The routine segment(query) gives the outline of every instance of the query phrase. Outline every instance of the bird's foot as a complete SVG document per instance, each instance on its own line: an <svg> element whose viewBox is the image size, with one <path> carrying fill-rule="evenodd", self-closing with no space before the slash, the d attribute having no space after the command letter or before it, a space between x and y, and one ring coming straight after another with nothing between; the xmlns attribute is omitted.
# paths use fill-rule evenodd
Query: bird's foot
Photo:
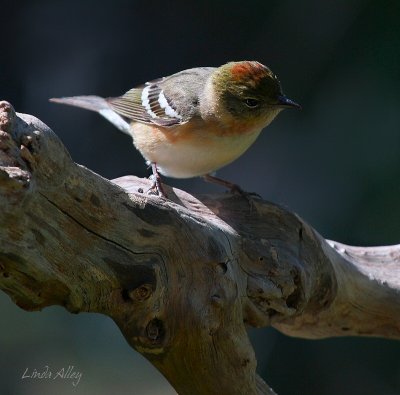
<svg viewBox="0 0 400 395"><path fill-rule="evenodd" d="M255 197L261 199L261 197L259 194L252 192L248 192L244 191L241 187L236 184L230 182L214 176L208 174L208 175L203 176L203 179L207 182L208 182L223 186L227 188L233 194L239 195L249 201Z"/></svg>
<svg viewBox="0 0 400 395"><path fill-rule="evenodd" d="M149 178L152 182L151 186L146 191L147 194L152 195L157 195L164 198L167 198L167 196L163 187L161 181L160 177L157 177L153 175L152 174Z"/></svg>
<svg viewBox="0 0 400 395"><path fill-rule="evenodd" d="M152 184L148 190L145 192L148 194L157 195L164 198L167 198L167 195L163 187L161 180L161 178L158 172L156 163L151 163L151 166L153 174L148 178L152 181Z"/></svg>
<svg viewBox="0 0 400 395"><path fill-rule="evenodd" d="M236 184L232 184L232 185L229 189L232 194L236 194L241 196L247 199L255 198L262 199L262 198L258 193L254 192L249 192L245 191L240 187Z"/></svg>

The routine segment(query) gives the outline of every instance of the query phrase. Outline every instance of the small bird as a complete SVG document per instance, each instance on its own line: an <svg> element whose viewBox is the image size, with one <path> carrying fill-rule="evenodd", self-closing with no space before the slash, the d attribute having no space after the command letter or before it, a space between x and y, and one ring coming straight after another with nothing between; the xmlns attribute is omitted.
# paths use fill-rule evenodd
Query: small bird
<svg viewBox="0 0 400 395"><path fill-rule="evenodd" d="M118 128L132 137L134 145L138 149L152 169L152 187L148 190L165 197L159 173L172 178L187 178L202 176L206 181L213 182L243 193L237 185L213 176L212 173L241 156L254 142L264 128L285 108L302 108L299 104L289 99L283 94L279 80L269 68L256 61L238 61L225 64L217 68L211 67L201 67L189 69L146 83L142 86L131 89L121 96L107 99L96 96L79 96L49 99L53 102L75 106L98 112Z"/></svg>

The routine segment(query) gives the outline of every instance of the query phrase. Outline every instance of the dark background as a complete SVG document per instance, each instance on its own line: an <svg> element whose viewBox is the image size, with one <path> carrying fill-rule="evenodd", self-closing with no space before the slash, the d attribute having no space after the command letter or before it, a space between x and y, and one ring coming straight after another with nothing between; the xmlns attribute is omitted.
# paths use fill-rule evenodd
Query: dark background
<svg viewBox="0 0 400 395"><path fill-rule="evenodd" d="M48 103L48 98L81 94L115 96L143 82L195 66L218 66L230 60L254 59L268 65L279 76L286 94L303 105L303 111L285 111L258 139L245 155L218 173L222 177L239 183L244 189L258 192L265 198L294 210L327 238L354 245L381 245L398 243L400 239L400 114L400 2L351 0L195 1L49 1L0 1L1 22L0 81L0 98L10 101L18 111L36 115L58 134L76 161L109 178L130 174L146 176L148 172L141 157L128 138L94 113ZM174 394L173 390L157 371L129 347L112 321L106 317L93 314L72 315L55 306L40 313L26 313L14 305L5 294L0 294L0 305L2 320L0 331L0 394ZM258 356L260 374L281 395L293 394L346 395L400 394L400 346L398 342L379 339L346 338L310 341L286 337L271 329L251 330ZM54 371L72 364L84 375L75 389L69 381L20 380L25 368L43 370L46 364ZM206 192L219 190L197 179L185 180L168 179L168 183L192 192Z"/></svg>

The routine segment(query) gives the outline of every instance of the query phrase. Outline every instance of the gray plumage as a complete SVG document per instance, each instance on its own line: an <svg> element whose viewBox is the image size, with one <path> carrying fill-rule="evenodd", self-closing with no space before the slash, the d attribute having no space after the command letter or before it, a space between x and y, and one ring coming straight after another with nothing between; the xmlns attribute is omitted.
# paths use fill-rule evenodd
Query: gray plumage
<svg viewBox="0 0 400 395"><path fill-rule="evenodd" d="M182 71L167 77L146 83L145 87L133 88L120 97L106 99L112 109L119 114L131 120L144 123L148 123L166 127L184 123L199 114L200 96L204 89L207 80L215 69L212 67L202 67ZM169 115L161 105L160 100L163 96L166 99L168 106L173 110ZM146 90L148 102L148 109L143 104L143 91Z"/></svg>

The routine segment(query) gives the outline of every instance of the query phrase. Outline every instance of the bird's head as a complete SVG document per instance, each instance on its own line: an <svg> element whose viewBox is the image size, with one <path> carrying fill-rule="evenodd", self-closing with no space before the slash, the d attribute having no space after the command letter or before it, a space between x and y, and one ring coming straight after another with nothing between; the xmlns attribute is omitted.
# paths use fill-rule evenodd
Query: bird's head
<svg viewBox="0 0 400 395"><path fill-rule="evenodd" d="M229 119L246 122L253 122L263 127L268 125L280 111L286 108L301 108L300 105L289 99L282 92L281 85L275 74L267 67L256 61L241 61L239 62L230 62L218 68L214 73L212 80L219 113L222 118L226 121Z"/></svg>

